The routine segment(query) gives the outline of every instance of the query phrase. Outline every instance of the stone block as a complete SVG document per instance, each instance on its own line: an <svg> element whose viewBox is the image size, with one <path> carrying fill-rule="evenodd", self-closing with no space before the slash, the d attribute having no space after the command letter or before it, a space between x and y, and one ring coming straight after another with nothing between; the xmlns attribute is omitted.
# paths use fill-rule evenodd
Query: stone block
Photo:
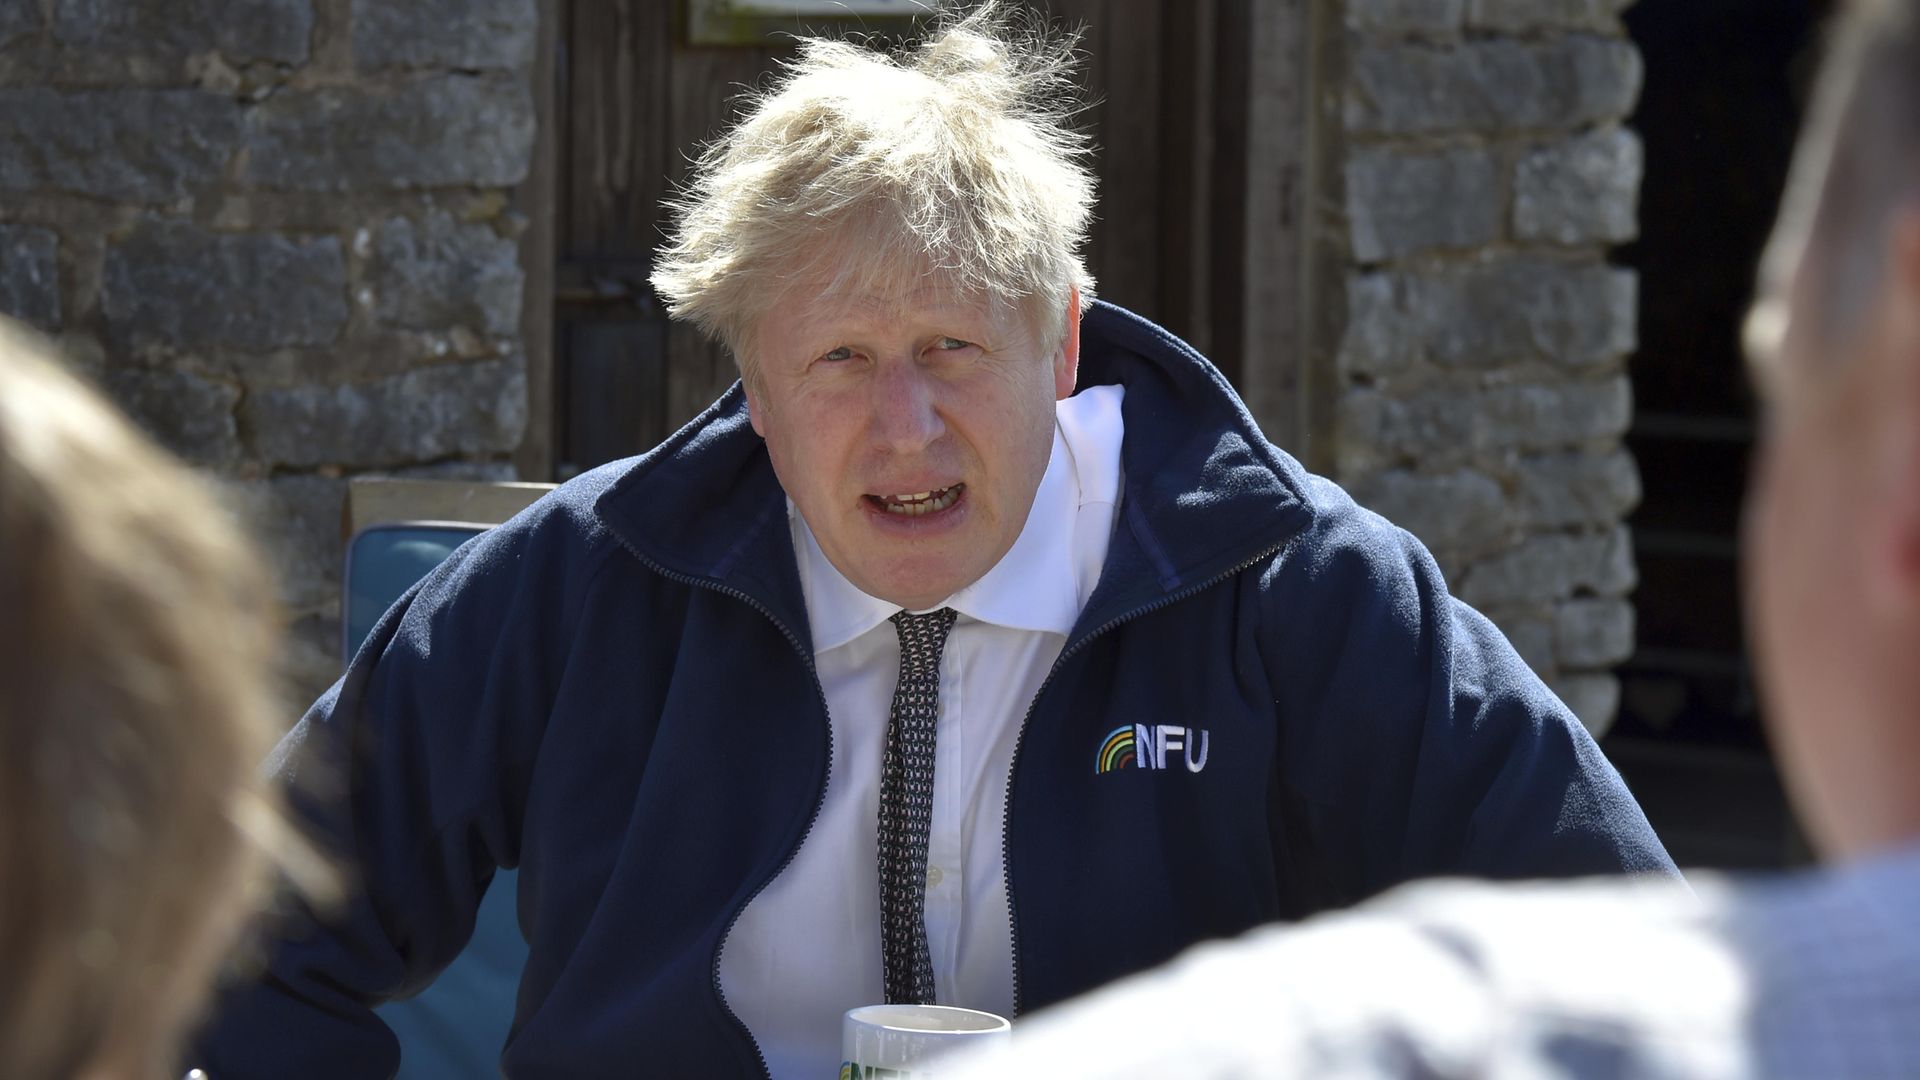
<svg viewBox="0 0 1920 1080"><path fill-rule="evenodd" d="M1516 501L1520 517L1526 526L1540 530L1592 525L1609 526L1623 519L1639 503L1642 488L1633 456L1622 447L1603 454L1577 452L1527 459L1519 463Z"/></svg>
<svg viewBox="0 0 1920 1080"><path fill-rule="evenodd" d="M1402 469L1380 472L1353 485L1353 494L1357 501L1417 536L1428 548L1445 552L1475 552L1500 543L1508 532L1507 504L1499 484L1484 474L1466 468L1442 473L1425 473Z"/></svg>
<svg viewBox="0 0 1920 1080"><path fill-rule="evenodd" d="M153 438L175 454L199 464L217 467L233 464L241 455L233 409L241 396L238 388L180 370L116 368L103 372L100 381L108 396Z"/></svg>
<svg viewBox="0 0 1920 1080"><path fill-rule="evenodd" d="M0 48L16 39L39 31L42 27L42 13L39 0L0 0Z"/></svg>
<svg viewBox="0 0 1920 1080"><path fill-rule="evenodd" d="M1633 605L1621 598L1581 598L1564 602L1556 608L1554 627L1555 655L1561 668L1591 668L1608 667L1623 662L1633 654L1635 642L1635 618Z"/></svg>
<svg viewBox="0 0 1920 1080"><path fill-rule="evenodd" d="M1595 262L1568 262L1542 258L1506 257L1463 267L1367 273L1348 279L1348 325L1339 358L1349 372L1386 374L1421 359L1446 368L1485 368L1538 359L1576 368L1619 357L1637 347L1637 284L1634 272Z"/></svg>
<svg viewBox="0 0 1920 1080"><path fill-rule="evenodd" d="M228 501L269 553L288 609L297 612L332 609L337 604L344 551L341 536L342 510L347 488L345 479L287 472L265 480L228 485Z"/></svg>
<svg viewBox="0 0 1920 1080"><path fill-rule="evenodd" d="M1618 678L1610 674L1592 673L1581 673L1562 676L1549 682L1548 687L1575 715L1594 738L1600 738L1609 730L1618 713L1621 696L1621 687Z"/></svg>
<svg viewBox="0 0 1920 1080"><path fill-rule="evenodd" d="M1449 384L1435 385L1407 398L1396 398L1374 389L1350 391L1341 401L1340 463L1342 476L1398 462L1442 462L1514 451L1543 451L1623 435L1631 421L1631 391L1624 376L1596 382L1505 386L1475 389Z"/></svg>
<svg viewBox="0 0 1920 1080"><path fill-rule="evenodd" d="M1542 29L1563 29L1617 32L1619 14L1634 0L1468 0L1467 23L1474 28L1510 33Z"/></svg>
<svg viewBox="0 0 1920 1080"><path fill-rule="evenodd" d="M1517 239L1567 244L1621 243L1637 236L1637 197L1643 169L1643 144L1633 132L1619 128L1580 136L1534 152L1520 160L1515 170L1513 225Z"/></svg>
<svg viewBox="0 0 1920 1080"><path fill-rule="evenodd" d="M359 67L437 67L470 70L518 70L530 67L534 58L538 24L537 0L354 0L351 8L353 53Z"/></svg>
<svg viewBox="0 0 1920 1080"><path fill-rule="evenodd" d="M263 187L285 190L401 189L446 186L508 187L523 181L530 166L535 116L530 88L522 79L445 74L410 82L396 89L336 88L278 94L252 111L248 118L246 179Z"/></svg>
<svg viewBox="0 0 1920 1080"><path fill-rule="evenodd" d="M345 260L337 238L298 239L272 234L228 234L209 231L188 223L148 219L125 239L108 247L103 274L101 305L110 333L122 341L152 341L189 346L221 346L257 350L332 343L348 318Z"/></svg>
<svg viewBox="0 0 1920 1080"><path fill-rule="evenodd" d="M52 33L62 44L82 48L168 58L218 51L227 61L265 60L297 65L308 57L314 17L312 0L54 0Z"/></svg>
<svg viewBox="0 0 1920 1080"><path fill-rule="evenodd" d="M1346 192L1352 251L1358 262L1371 263L1434 249L1478 248L1494 241L1500 230L1503 198L1493 157L1481 149L1459 149L1437 152L1412 152L1387 148L1373 148L1354 151L1346 168Z"/></svg>
<svg viewBox="0 0 1920 1080"><path fill-rule="evenodd" d="M0 88L0 191L64 191L116 201L148 204L174 201L218 180L240 141L239 106L232 98L195 90L113 89L62 92L43 87Z"/></svg>
<svg viewBox="0 0 1920 1080"><path fill-rule="evenodd" d="M1346 0L1345 22L1350 28L1364 32L1391 34L1411 33L1440 34L1458 30L1462 23L1467 0Z"/></svg>
<svg viewBox="0 0 1920 1080"><path fill-rule="evenodd" d="M1457 595L1475 607L1534 606L1590 595L1613 598L1628 593L1637 581L1629 531L1623 526L1599 535L1548 534L1532 536L1516 548L1473 564L1461 582Z"/></svg>
<svg viewBox="0 0 1920 1080"><path fill-rule="evenodd" d="M22 320L48 331L58 329L61 319L58 262L58 236L49 230L30 226L0 224L0 312Z"/></svg>
<svg viewBox="0 0 1920 1080"><path fill-rule="evenodd" d="M434 209L421 219L393 218L381 225L374 239L366 280L373 293L373 311L383 322L411 329L443 331L462 325L497 335L518 334L524 283L517 245L484 224L462 224L444 210Z"/></svg>
<svg viewBox="0 0 1920 1080"><path fill-rule="evenodd" d="M366 383L265 389L251 393L242 404L242 421L256 454L264 461L297 467L324 465L386 466L458 456L509 452L518 444L525 426L527 385L523 359L514 359L433 366Z"/></svg>
<svg viewBox="0 0 1920 1080"><path fill-rule="evenodd" d="M1569 36L1548 41L1480 40L1446 48L1417 44L1362 44L1353 53L1345 116L1348 129L1360 133L1409 134L1460 131L1497 132L1570 128L1626 116L1638 98L1644 70L1639 53L1628 41L1587 36Z"/></svg>

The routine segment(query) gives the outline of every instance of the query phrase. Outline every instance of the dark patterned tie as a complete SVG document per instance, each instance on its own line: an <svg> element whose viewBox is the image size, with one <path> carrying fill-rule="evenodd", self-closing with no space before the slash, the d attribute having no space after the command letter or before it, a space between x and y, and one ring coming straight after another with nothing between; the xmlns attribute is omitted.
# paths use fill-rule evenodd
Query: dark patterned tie
<svg viewBox="0 0 1920 1080"><path fill-rule="evenodd" d="M957 612L945 608L926 614L897 613L892 618L900 640L900 669L890 711L880 794L878 860L881 907L884 984L887 1003L934 1004L934 981L924 916L928 847L935 775L935 746L941 654Z"/></svg>

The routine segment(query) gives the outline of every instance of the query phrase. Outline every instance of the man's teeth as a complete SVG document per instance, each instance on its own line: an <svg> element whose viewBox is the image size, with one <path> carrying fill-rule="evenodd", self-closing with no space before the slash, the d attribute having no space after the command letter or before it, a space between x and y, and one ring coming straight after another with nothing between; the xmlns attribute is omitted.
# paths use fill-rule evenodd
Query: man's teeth
<svg viewBox="0 0 1920 1080"><path fill-rule="evenodd" d="M907 494L883 496L880 501L889 513L907 516L919 516L947 509L956 502L963 485L955 485L949 488Z"/></svg>

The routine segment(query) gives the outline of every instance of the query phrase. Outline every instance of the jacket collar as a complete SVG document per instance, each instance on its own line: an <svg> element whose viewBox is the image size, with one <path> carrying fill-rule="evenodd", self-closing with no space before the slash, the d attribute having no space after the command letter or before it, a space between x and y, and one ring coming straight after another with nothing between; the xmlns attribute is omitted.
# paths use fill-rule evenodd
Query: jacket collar
<svg viewBox="0 0 1920 1080"><path fill-rule="evenodd" d="M1311 519L1301 467L1264 438L1222 374L1190 347L1153 323L1113 305L1095 301L1083 317L1080 384L1124 384L1123 501L1101 578L1070 638L1070 643L1116 619L1204 584L1278 547ZM672 577L739 595L765 610L811 656L808 624L784 498L761 440L749 424L743 390L737 381L718 401L658 447L637 459L596 502L596 514L630 550L653 568Z"/></svg>

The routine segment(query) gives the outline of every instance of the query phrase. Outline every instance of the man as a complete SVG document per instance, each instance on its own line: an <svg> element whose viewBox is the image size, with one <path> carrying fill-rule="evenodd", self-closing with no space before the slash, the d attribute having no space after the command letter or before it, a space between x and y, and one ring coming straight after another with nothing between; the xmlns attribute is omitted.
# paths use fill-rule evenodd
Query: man
<svg viewBox="0 0 1920 1080"><path fill-rule="evenodd" d="M268 577L210 492L50 359L44 342L0 318L0 972L0 1075L13 1080L126 1080L163 1074L208 998L208 983L260 899L269 848L292 853L257 765L280 726L271 676L277 635Z"/></svg>
<svg viewBox="0 0 1920 1080"><path fill-rule="evenodd" d="M837 1066L840 1013L879 1000L937 1001L1017 1014L1166 959L1193 942L1357 899L1402 880L1443 872L1513 876L1672 869L1640 813L1584 732L1483 618L1452 601L1424 550L1267 444L1215 369L1156 326L1093 301L1079 254L1093 204L1063 46L977 10L895 60L845 43L807 41L786 78L701 158L653 280L674 311L722 338L740 361L744 383L649 455L580 477L523 517L464 549L399 607L295 735L313 755L346 754L352 801L320 819L364 871L367 901L324 935L285 947L267 984L233 1001L208 1046L213 1075L387 1076L396 1050L365 1006L421 984L458 949L495 865L520 866L520 917L532 949L503 1066L516 1078L607 1074L816 1076Z"/></svg>
<svg viewBox="0 0 1920 1080"><path fill-rule="evenodd" d="M968 1076L1847 1077L1920 1077L1920 677L1920 222L1920 1L1861 0L1848 13L1802 144L1749 329L1749 348L1769 412L1747 523L1749 625L1769 722L1797 808L1828 867L1772 880L1697 879L1698 897L1675 885L1423 886L1346 914L1204 950L1166 971L1112 989L1026 1028L1016 1053Z"/></svg>

